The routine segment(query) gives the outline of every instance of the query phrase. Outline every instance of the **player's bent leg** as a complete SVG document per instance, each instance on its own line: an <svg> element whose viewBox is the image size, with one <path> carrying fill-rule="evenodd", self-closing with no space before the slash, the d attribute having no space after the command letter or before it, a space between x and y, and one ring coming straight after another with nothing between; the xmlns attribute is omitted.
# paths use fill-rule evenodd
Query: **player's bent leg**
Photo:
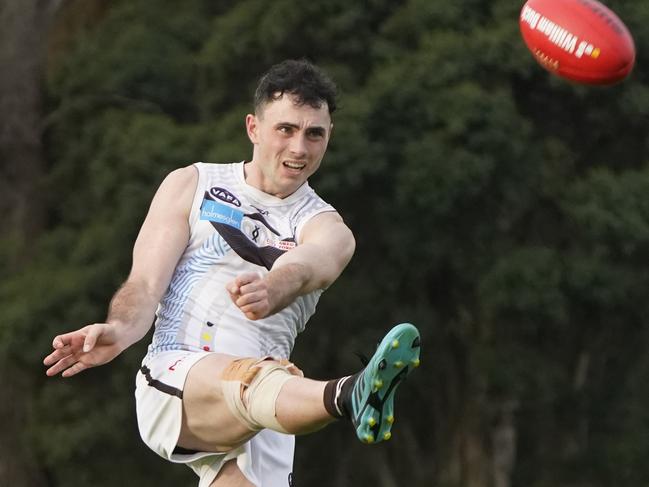
<svg viewBox="0 0 649 487"><path fill-rule="evenodd" d="M230 407L232 413L244 424L253 431L265 428L284 433L295 434L302 434L314 431L334 420L327 412L322 400L325 383L303 378L302 372L293 365L286 361L247 359L235 360L224 372L221 382L226 402Z"/></svg>
<svg viewBox="0 0 649 487"><path fill-rule="evenodd" d="M210 487L255 487L243 474L238 467L236 460L230 460L223 465L214 481L210 485Z"/></svg>
<svg viewBox="0 0 649 487"><path fill-rule="evenodd" d="M184 390L182 427L177 446L190 450L224 452L240 446L262 429L266 428L288 434L301 434L317 430L333 420L324 407L322 399L326 383L304 379L301 371L290 362L251 358L240 358L219 354L210 354L193 366L187 377Z"/></svg>
<svg viewBox="0 0 649 487"><path fill-rule="evenodd" d="M225 355L213 354L196 363L188 375L183 398L183 425L178 446L203 451L227 451L241 445L262 429L267 428L283 433L300 434L312 432L341 417L348 417L352 422L359 440L369 443L390 439L394 415L394 394L401 381L419 364L420 342L419 332L413 325L406 323L396 326L386 334L365 368L355 375L328 382L321 382L303 378L301 372L292 365L273 360L248 358L238 359Z"/></svg>

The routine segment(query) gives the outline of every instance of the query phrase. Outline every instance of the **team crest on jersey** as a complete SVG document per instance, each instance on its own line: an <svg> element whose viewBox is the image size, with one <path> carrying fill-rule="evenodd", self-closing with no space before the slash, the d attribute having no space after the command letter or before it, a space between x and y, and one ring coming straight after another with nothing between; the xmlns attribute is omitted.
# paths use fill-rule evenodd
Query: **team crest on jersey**
<svg viewBox="0 0 649 487"><path fill-rule="evenodd" d="M233 205L237 207L241 207L241 201L229 191L223 188L217 187L213 187L208 191L211 195L225 202Z"/></svg>

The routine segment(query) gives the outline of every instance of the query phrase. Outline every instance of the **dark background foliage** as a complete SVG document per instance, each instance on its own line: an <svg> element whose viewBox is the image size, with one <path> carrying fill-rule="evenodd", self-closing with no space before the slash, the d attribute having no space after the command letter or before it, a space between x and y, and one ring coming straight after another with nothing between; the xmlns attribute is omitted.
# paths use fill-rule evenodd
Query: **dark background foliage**
<svg viewBox="0 0 649 487"><path fill-rule="evenodd" d="M45 378L41 362L55 334L103 319L110 296L129 272L132 243L157 185L170 170L196 161L227 162L251 157L243 125L258 75L281 59L307 57L330 72L342 88L330 151L311 185L338 209L357 236L357 255L338 282L322 297L318 312L299 339L293 357L309 376L325 379L358 369L354 351L371 352L377 338L395 322L410 321L420 326L423 342L422 367L400 390L394 440L371 448L360 444L344 422L298 441L295 471L298 486L574 487L649 484L649 411L647 343L649 232L649 96L647 67L649 3L627 0L608 1L633 32L638 50L637 68L626 82L607 88L577 86L551 76L541 69L526 50L518 32L519 3L506 0L372 0L364 2L102 0L0 2L2 78L0 100L4 109L0 137L4 223L0 243L0 357L5 426L0 434L0 485L15 486L194 485L190 470L161 461L140 442L134 418L134 375L145 348L146 338L110 364L68 380Z"/></svg>

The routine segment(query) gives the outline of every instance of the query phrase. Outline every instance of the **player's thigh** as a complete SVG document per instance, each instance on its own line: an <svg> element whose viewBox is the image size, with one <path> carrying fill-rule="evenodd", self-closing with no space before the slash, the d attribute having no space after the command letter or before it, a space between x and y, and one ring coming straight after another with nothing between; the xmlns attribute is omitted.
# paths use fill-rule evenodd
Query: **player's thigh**
<svg viewBox="0 0 649 487"><path fill-rule="evenodd" d="M202 451L226 451L241 444L251 437L254 433L244 426L231 412L224 399L220 383L222 372L236 357L220 354L210 354L195 364L188 373L183 391L183 413L181 433L177 444L182 447Z"/></svg>
<svg viewBox="0 0 649 487"><path fill-rule="evenodd" d="M210 487L256 487L250 482L249 482L239 469L235 460L230 460L224 464L216 478L210 485Z"/></svg>

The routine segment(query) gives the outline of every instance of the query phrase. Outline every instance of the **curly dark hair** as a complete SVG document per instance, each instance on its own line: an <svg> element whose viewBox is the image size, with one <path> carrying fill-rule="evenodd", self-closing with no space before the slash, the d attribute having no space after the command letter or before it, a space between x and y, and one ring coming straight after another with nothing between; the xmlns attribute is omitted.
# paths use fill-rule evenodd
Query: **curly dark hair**
<svg viewBox="0 0 649 487"><path fill-rule="evenodd" d="M321 107L323 102L326 102L330 116L336 110L337 87L331 78L319 68L305 59L299 60L286 60L273 66L260 78L254 97L254 106L256 113L266 103L278 99L285 93L292 95L296 98L296 102L301 105L307 104L317 109Z"/></svg>

